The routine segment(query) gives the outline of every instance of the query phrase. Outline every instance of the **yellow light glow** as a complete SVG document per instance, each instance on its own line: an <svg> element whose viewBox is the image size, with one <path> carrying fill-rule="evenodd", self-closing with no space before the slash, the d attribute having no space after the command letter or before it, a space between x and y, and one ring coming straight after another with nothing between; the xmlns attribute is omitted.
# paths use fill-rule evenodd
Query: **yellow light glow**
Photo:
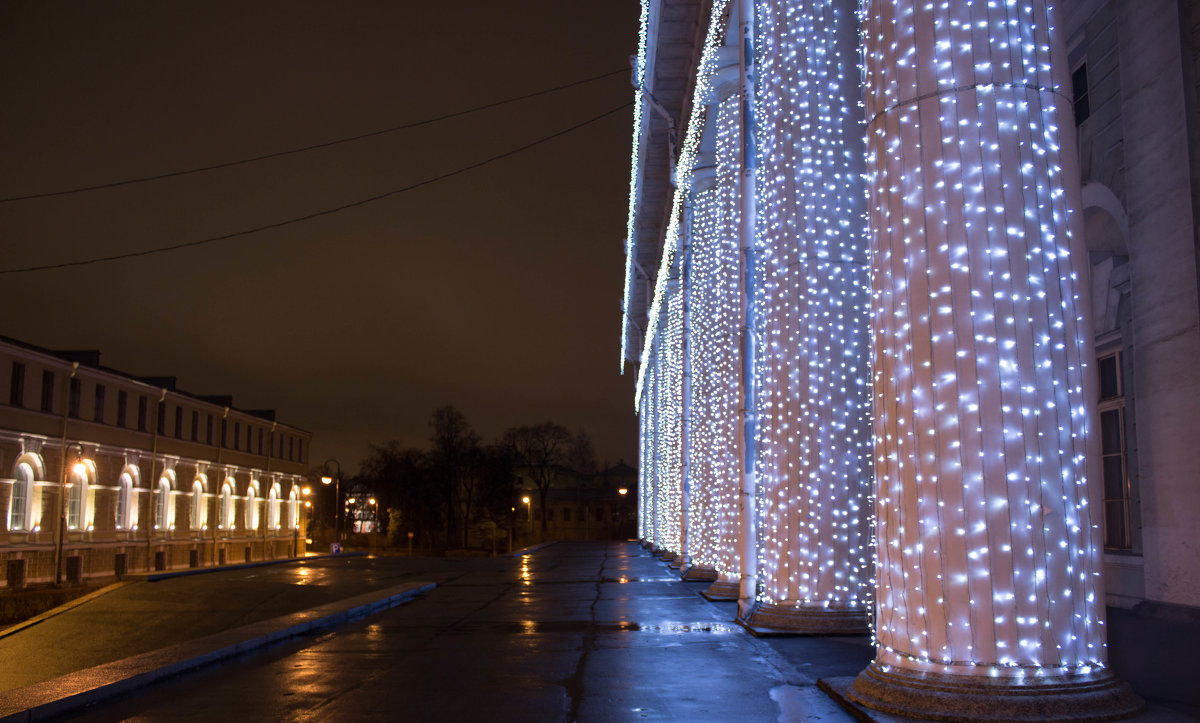
<svg viewBox="0 0 1200 723"><path fill-rule="evenodd" d="M333 478L328 476L322 476L321 479L322 484L327 485L331 484L333 482Z"/></svg>

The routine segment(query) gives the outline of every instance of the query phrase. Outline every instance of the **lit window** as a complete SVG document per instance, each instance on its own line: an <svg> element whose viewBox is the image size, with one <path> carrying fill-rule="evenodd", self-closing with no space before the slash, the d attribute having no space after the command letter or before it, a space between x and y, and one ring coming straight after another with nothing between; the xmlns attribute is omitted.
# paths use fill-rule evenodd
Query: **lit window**
<svg viewBox="0 0 1200 723"><path fill-rule="evenodd" d="M86 518L86 507L89 483L86 467L81 464L77 464L70 476L68 484L67 525L68 529L80 529Z"/></svg>
<svg viewBox="0 0 1200 723"><path fill-rule="evenodd" d="M204 496L204 490L202 481L198 479L193 484L192 496L191 527L194 530L201 530L205 521Z"/></svg>
<svg viewBox="0 0 1200 723"><path fill-rule="evenodd" d="M33 468L29 464L22 462L17 465L10 498L10 504L8 522L8 529L13 531L30 529L30 510L34 477Z"/></svg>
<svg viewBox="0 0 1200 723"><path fill-rule="evenodd" d="M258 511L256 497L256 488L253 481L248 487L246 497L245 524L247 530L252 531L257 529L258 525Z"/></svg>
<svg viewBox="0 0 1200 723"><path fill-rule="evenodd" d="M279 529L280 525L280 501L279 499L280 487L278 483L273 483L268 491L267 510L267 523L268 529Z"/></svg>
<svg viewBox="0 0 1200 723"><path fill-rule="evenodd" d="M222 487L219 504L219 525L220 529L228 529L232 526L233 512L233 499L231 482L228 479Z"/></svg>
<svg viewBox="0 0 1200 723"><path fill-rule="evenodd" d="M171 524L171 487L170 480L165 476L160 478L156 492L155 501L155 520L154 525L155 529L163 530L168 528Z"/></svg>
<svg viewBox="0 0 1200 723"><path fill-rule="evenodd" d="M119 476L115 512L115 524L117 529L126 530L131 528L131 508L133 481L132 477L127 471Z"/></svg>

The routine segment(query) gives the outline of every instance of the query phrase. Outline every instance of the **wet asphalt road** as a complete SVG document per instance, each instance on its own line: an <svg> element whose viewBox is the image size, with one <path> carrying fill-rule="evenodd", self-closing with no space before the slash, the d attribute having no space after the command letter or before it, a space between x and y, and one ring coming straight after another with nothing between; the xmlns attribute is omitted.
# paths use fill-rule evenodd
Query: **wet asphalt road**
<svg viewBox="0 0 1200 723"><path fill-rule="evenodd" d="M699 721L852 720L814 686L816 676L853 675L871 658L866 640L833 638L766 644L732 622L733 605L709 603L696 594L704 584L683 582L634 543L559 543L518 558L427 561L419 574L410 569L416 562L363 561L373 576L436 580L440 587L416 601L331 631L161 684L82 712L76 718L92 720L244 720L593 721L656 720ZM337 574L353 576L353 563Z"/></svg>

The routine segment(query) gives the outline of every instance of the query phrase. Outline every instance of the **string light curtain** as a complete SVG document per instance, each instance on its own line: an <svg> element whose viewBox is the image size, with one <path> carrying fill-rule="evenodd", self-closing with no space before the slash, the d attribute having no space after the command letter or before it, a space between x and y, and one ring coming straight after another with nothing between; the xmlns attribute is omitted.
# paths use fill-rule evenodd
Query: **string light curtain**
<svg viewBox="0 0 1200 723"><path fill-rule="evenodd" d="M872 312L878 587L877 657L851 687L851 697L872 706L901 690L911 700L913 680L938 676L944 686L920 712L948 711L955 688L1004 684L1089 685L1106 676L1098 508L1088 495L1089 420L1093 409L1090 329L1084 318L1086 253L1080 238L1073 124L1062 91L1066 58L1051 49L1055 17L1044 0L863 0L861 5L873 265ZM1035 700L1027 714L1052 715Z"/></svg>
<svg viewBox="0 0 1200 723"><path fill-rule="evenodd" d="M858 36L855 0L778 0L756 3L756 110L759 163L757 194L758 345L756 350L758 515L761 593L750 624L813 631L866 632L870 598L870 524L871 458L868 313L869 258L865 236L862 119L857 61Z"/></svg>
<svg viewBox="0 0 1200 723"><path fill-rule="evenodd" d="M715 108L716 152L710 177L696 187L692 219L690 284L692 291L692 312L690 321L691 393L689 452L690 485L689 546L694 563L730 581L740 577L740 557L738 549L738 495L740 483L740 459L738 451L740 347L739 248L740 199L738 194L740 125L737 95L721 100Z"/></svg>
<svg viewBox="0 0 1200 723"><path fill-rule="evenodd" d="M684 298L682 286L677 279L669 283L664 311L666 318L659 345L656 363L658 370L658 406L655 413L658 424L657 443L659 447L657 458L659 471L658 547L670 553L681 554L683 466L681 452L683 409L683 322ZM681 254L675 258L681 262Z"/></svg>

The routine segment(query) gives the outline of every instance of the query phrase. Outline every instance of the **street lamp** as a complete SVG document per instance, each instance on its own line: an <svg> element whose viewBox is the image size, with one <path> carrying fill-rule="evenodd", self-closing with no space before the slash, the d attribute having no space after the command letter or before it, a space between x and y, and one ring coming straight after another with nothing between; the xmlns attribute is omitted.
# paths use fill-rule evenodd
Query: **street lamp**
<svg viewBox="0 0 1200 723"><path fill-rule="evenodd" d="M78 441L62 445L61 457L62 461L62 481L59 491L59 503L60 511L56 544L55 565L55 586L61 585L63 576L64 538L68 515L68 507L67 496L70 477L66 463L68 449L77 448L76 461L69 473L80 479L87 471L82 459L83 447ZM82 500L80 506L80 514L82 514Z"/></svg>
<svg viewBox="0 0 1200 723"><path fill-rule="evenodd" d="M523 496L522 499L522 503L526 505L527 509L527 518L529 522L529 526L530 536L534 535L533 534L533 527L531 511L531 500L529 496Z"/></svg>
<svg viewBox="0 0 1200 723"><path fill-rule="evenodd" d="M323 471L327 469L329 464L332 463L336 466L336 472L331 476L321 476L321 484L328 485L332 483L335 485L335 537L337 544L338 551L341 552L341 528L340 521L341 517L340 510L341 506L340 489L340 482L342 473L339 461L331 457L323 463L322 468Z"/></svg>

